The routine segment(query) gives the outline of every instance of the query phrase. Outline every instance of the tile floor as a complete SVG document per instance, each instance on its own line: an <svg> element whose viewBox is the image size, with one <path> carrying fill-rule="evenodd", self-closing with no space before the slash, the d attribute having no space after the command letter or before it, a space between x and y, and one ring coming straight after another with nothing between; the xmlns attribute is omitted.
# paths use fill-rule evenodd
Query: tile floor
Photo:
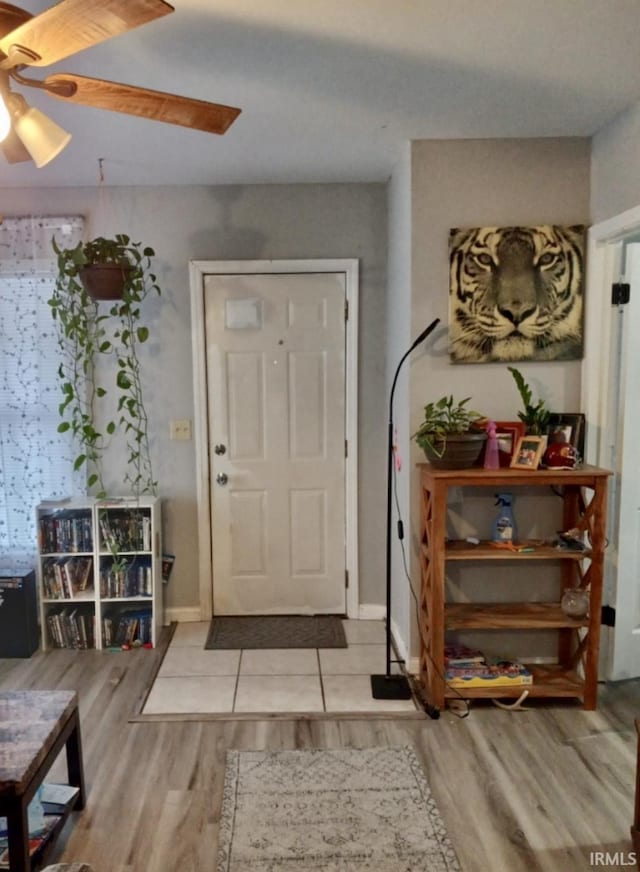
<svg viewBox="0 0 640 872"><path fill-rule="evenodd" d="M332 649L206 650L204 646L210 622L182 623L178 625L142 711L143 715L173 714L290 713L403 712L414 713L418 710L412 700L374 700L371 694L370 675L385 672L385 635L383 622L344 620L348 648Z"/></svg>

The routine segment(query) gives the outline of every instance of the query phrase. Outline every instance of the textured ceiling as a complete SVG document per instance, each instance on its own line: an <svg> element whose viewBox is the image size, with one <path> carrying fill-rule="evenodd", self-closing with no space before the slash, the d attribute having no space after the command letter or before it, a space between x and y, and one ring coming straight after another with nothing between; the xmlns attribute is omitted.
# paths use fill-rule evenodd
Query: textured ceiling
<svg viewBox="0 0 640 872"><path fill-rule="evenodd" d="M371 181L388 179L401 144L412 139L511 137L590 136L640 98L640 4L633 0L352 0L174 0L175 13L37 72L41 77L55 71L73 72L238 106L244 111L223 137L111 112L64 104L33 90L26 97L74 135L68 148L41 171L28 164L8 165L0 155L0 187L97 185L99 158L103 158L106 185L129 185ZM52 3L24 0L23 7L36 14Z"/></svg>

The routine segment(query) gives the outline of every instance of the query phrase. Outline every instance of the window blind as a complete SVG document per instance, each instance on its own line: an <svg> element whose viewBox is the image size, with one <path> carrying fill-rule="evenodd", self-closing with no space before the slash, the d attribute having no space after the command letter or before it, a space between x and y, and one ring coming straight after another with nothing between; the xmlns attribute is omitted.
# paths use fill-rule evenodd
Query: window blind
<svg viewBox="0 0 640 872"><path fill-rule="evenodd" d="M47 302L55 285L56 261L51 242L53 235L62 247L71 247L83 238L84 220L79 217L29 217L25 218L4 218L0 227L0 561L18 568L32 564L37 548L35 506L44 499L57 499L82 493L84 474L73 473L72 462L75 453L70 434L57 433L61 395L57 375L60 358L55 325Z"/></svg>

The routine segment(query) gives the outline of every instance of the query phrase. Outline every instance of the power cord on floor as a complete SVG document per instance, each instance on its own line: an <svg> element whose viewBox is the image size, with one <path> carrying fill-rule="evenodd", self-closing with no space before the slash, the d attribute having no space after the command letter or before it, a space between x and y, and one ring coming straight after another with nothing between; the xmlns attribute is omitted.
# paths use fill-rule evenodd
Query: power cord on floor
<svg viewBox="0 0 640 872"><path fill-rule="evenodd" d="M394 463L393 472L393 487L394 499L398 521L397 526L398 538L400 542L404 574L414 601L417 629L420 637L421 631L419 619L420 610L418 598L414 589L408 568L404 543L404 527L401 514L397 490L397 473ZM469 702L457 690L448 683L445 677L436 665L430 653L426 651L433 669L446 686L459 698L456 702L464 705L459 712L456 706L450 706L450 711L457 717L461 719L468 717L470 710ZM424 692L418 682L417 694L430 715L435 718L439 715L439 710L431 705L424 697ZM437 711L438 715L432 714L430 710Z"/></svg>

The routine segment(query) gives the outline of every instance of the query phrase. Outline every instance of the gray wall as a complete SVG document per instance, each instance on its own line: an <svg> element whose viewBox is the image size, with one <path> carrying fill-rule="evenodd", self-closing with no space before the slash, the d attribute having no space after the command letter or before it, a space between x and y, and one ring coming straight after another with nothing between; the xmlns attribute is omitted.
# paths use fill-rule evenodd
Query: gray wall
<svg viewBox="0 0 640 872"><path fill-rule="evenodd" d="M166 606L177 609L199 606L194 443L169 441L169 421L173 418L194 418L189 276L188 263L193 259L360 258L359 422L360 598L363 603L381 603L384 598L384 511L386 420L384 393L384 360L387 224L386 184L344 184L340 185L302 185L135 188L4 189L0 194L3 215L54 214L82 214L88 219L90 235L126 232L154 248L157 255L155 266L163 293L160 301L148 301L153 339L143 349L146 398L151 425L154 471L165 501L165 547L176 554L176 563L166 595ZM114 471L118 469L118 458L112 458Z"/></svg>
<svg viewBox="0 0 640 872"><path fill-rule="evenodd" d="M592 157L591 222L595 224L640 205L640 103L637 103L596 134L592 141Z"/></svg>
<svg viewBox="0 0 640 872"><path fill-rule="evenodd" d="M396 368L411 343L411 147L408 142L396 162L389 186L389 249L387 311L387 358L386 389L387 403ZM409 526L411 468L407 451L402 450L409 440L408 398L409 394L409 372L412 361L408 359L404 364L399 376L394 397L394 428L397 434L395 441L400 450L403 468L394 470L395 482L394 492L403 521ZM392 604L391 611L394 637L403 648L400 656L406 656L406 627L410 619L410 593L406 583L400 543L396 537L397 523L396 500L392 500L391 551Z"/></svg>
<svg viewBox="0 0 640 872"><path fill-rule="evenodd" d="M415 336L435 317L442 318L442 325L423 351L416 351L411 368L409 411L412 433L419 425L425 403L450 393L459 398L472 395L472 407L497 420L515 420L521 404L512 377L504 364L451 365L447 349L448 295L448 234L451 227L585 223L589 222L590 142L586 139L518 139L510 140L417 141L412 146L412 332ZM556 411L577 411L580 397L580 361L566 363L528 363L516 364L535 390ZM414 464L424 459L418 448L412 444L410 454L412 469L412 514L414 543L413 578L415 588L419 578L417 554L419 511L418 475ZM494 511L478 508L479 534L488 535ZM467 503L459 506L461 518L476 510ZM479 579L479 596L486 596L486 580ZM415 641L415 624L404 629Z"/></svg>

